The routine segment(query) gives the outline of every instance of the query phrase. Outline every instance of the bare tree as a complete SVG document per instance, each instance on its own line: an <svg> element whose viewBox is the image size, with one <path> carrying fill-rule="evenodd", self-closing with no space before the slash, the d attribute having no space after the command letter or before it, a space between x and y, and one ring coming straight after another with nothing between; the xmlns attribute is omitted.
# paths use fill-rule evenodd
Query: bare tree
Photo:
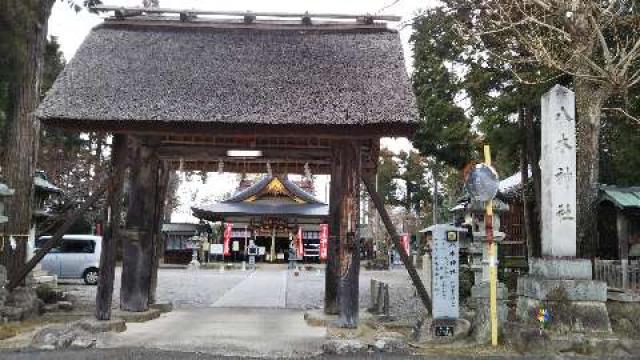
<svg viewBox="0 0 640 360"><path fill-rule="evenodd" d="M487 0L474 7L461 10L477 12L478 24L462 24L461 29L479 41L489 36L502 38L508 49L500 55L521 81L533 81L519 76L517 69L520 64L534 64L555 70L561 75L573 76L576 94L577 132L578 226L578 242L580 254L584 256L593 255L597 249L596 204L599 169L599 141L602 115L603 111L613 111L640 125L640 120L632 115L623 107L607 107L608 102L615 97L623 97L640 82L640 34L637 30L640 25L640 5L637 1L617 0ZM549 79L532 79L536 81Z"/></svg>

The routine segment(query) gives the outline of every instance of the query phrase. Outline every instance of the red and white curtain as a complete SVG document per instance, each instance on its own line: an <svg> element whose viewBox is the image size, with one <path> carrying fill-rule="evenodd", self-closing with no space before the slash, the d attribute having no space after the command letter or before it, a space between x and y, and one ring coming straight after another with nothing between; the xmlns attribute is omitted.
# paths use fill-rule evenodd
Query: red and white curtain
<svg viewBox="0 0 640 360"><path fill-rule="evenodd" d="M298 257L302 257L304 256L303 239L302 232L302 228L300 227L298 227L298 231L296 237L296 243L297 253Z"/></svg>
<svg viewBox="0 0 640 360"><path fill-rule="evenodd" d="M223 232L224 238L224 246L223 255L225 256L229 256L230 254L230 243L232 232L233 224L231 223L224 223L224 234Z"/></svg>

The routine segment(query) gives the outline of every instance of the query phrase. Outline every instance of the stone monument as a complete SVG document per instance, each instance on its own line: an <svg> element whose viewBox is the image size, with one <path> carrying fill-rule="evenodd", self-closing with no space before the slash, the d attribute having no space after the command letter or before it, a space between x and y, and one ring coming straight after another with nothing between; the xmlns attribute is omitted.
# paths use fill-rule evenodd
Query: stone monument
<svg viewBox="0 0 640 360"><path fill-rule="evenodd" d="M459 317L459 245L460 239L467 230L449 225L437 224L428 228L432 234L431 275L431 290L433 305L432 313L433 319L433 333L437 336L452 336L456 335L456 323Z"/></svg>
<svg viewBox="0 0 640 360"><path fill-rule="evenodd" d="M542 97L541 104L542 141L541 154L542 197L541 202L542 232L542 258L529 258L529 275L518 278L518 294L517 315L519 320L528 323L537 323L536 314L542 307L550 313L549 329L562 332L568 331L587 332L612 332L606 308L607 292L606 283L592 280L592 269L590 259L576 259L576 138L575 115L575 96L572 91L560 85L556 85Z"/></svg>

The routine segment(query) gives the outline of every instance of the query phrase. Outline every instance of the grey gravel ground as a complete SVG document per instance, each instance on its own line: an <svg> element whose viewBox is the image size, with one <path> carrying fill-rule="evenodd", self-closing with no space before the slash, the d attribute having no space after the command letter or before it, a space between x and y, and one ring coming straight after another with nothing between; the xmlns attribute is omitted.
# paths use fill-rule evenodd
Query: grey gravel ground
<svg viewBox="0 0 640 360"><path fill-rule="evenodd" d="M172 302L176 309L183 309L209 307L235 286L242 282L251 273L237 270L220 273L216 270L193 270L178 268L160 268L159 273L157 293L159 302ZM370 280L373 278L390 283L390 299L391 313L401 319L415 319L415 311L420 308L419 300L415 295L415 291L406 272L402 267L388 271L370 271L362 270L360 276L360 303L361 309L366 309L370 305L369 292ZM322 309L324 300L324 266L314 265L311 270L300 271L297 277L292 270L288 272L286 293L286 307L292 309ZM85 286L81 280L61 280L60 283L66 291L76 297L81 304L88 306L93 306L95 300L96 286ZM114 309L118 307L119 302L120 268L117 267L113 300ZM282 271L286 270L286 265L271 265L263 264L259 271Z"/></svg>
<svg viewBox="0 0 640 360"><path fill-rule="evenodd" d="M372 278L389 283L391 314L395 316L400 320L406 320L415 319L416 312L421 306L409 277L404 268L387 271L370 271L362 270L360 274L360 306L362 310L367 309L370 305L370 282ZM297 277L293 273L289 274L287 290L287 308L302 309L322 309L324 301L324 269L320 268L312 271L301 271Z"/></svg>
<svg viewBox="0 0 640 360"><path fill-rule="evenodd" d="M163 303L171 302L177 308L207 307L213 303L248 276L250 272L234 271L228 271L221 273L215 270L194 270L178 268L161 268L159 271L157 292L158 302ZM80 304L92 306L94 304L97 287L84 285L82 280L60 280L59 284L70 294L76 298ZM117 308L119 304L119 297L121 268L116 268L116 276L114 282L113 307Z"/></svg>

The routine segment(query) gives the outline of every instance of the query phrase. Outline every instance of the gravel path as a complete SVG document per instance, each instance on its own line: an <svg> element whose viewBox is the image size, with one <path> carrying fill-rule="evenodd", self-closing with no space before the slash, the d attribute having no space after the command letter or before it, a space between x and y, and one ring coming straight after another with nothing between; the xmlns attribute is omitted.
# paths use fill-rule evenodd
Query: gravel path
<svg viewBox="0 0 640 360"><path fill-rule="evenodd" d="M207 307L221 300L225 294L244 294L249 297L253 292L273 292L278 294L277 300L281 303L281 282L277 281L278 286L264 288L260 291L260 279L265 275L286 278L286 308L307 310L312 309L322 309L324 300L324 267L316 265L308 270L300 271L296 277L293 271L287 271L285 266L276 266L268 265L258 270L253 283L246 281L252 272L234 271L219 272L215 270L196 270L165 268L159 269L158 288L158 302L173 302L175 309L183 309ZM415 311L421 307L412 284L405 270L401 268L388 271L372 271L362 270L360 276L360 305L362 310L370 306L369 291L370 281L372 278L389 283L391 313L398 318L408 320L415 319ZM75 296L81 305L92 306L95 300L96 286L85 286L81 280L61 280L60 283L66 291ZM121 268L117 267L113 303L114 308L118 307Z"/></svg>

